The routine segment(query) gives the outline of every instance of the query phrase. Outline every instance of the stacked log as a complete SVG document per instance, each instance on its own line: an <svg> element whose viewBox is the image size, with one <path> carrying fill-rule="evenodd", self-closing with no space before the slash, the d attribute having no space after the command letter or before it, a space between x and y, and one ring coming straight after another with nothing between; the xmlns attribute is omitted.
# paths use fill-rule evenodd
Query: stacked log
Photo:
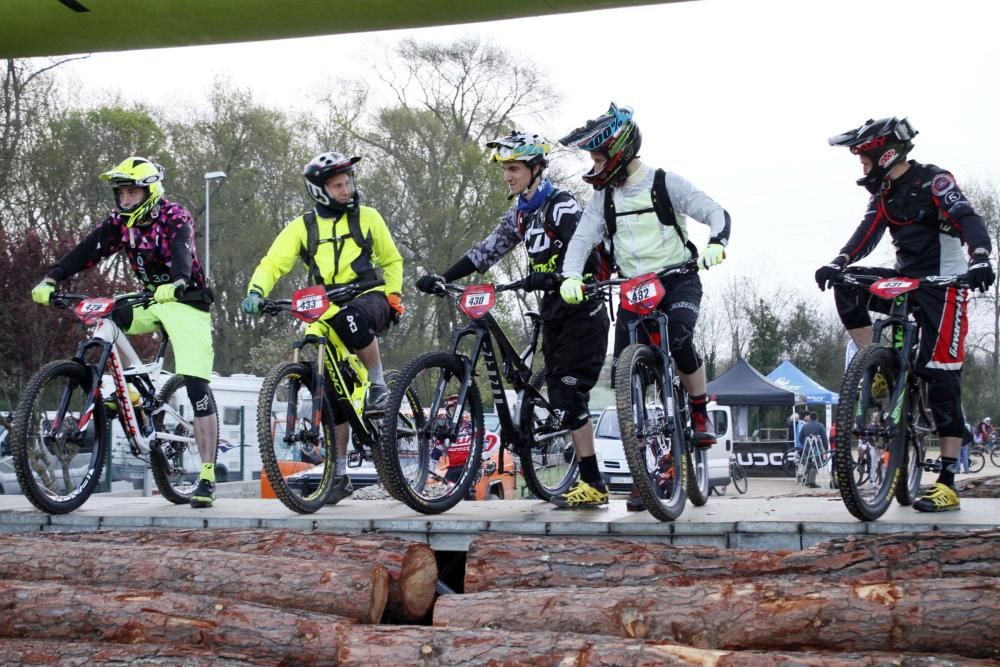
<svg viewBox="0 0 1000 667"><path fill-rule="evenodd" d="M290 530L203 530L102 531L95 533L66 533L58 537L64 540L147 546L182 546L194 549L209 549L246 555L274 557L280 556L298 559L302 568L346 563L375 564L385 568L389 576L384 620L391 622L417 621L428 616L435 600L438 570L434 552L428 545L389 537L352 536Z"/></svg>
<svg viewBox="0 0 1000 667"><path fill-rule="evenodd" d="M383 604L395 572L401 613L408 583L428 580L428 549L390 538L260 530L199 530L47 534L0 537L0 664L78 665L501 665L812 665L997 665L1000 658L1000 532L845 537L794 553L727 550L639 542L486 536L476 539L468 556L466 593L439 597L433 609L434 628L413 624L414 607L404 625L378 625L380 585Z"/></svg>
<svg viewBox="0 0 1000 667"><path fill-rule="evenodd" d="M845 651L950 654L987 659L1000 659L1000 599L1000 530L965 533L920 533L838 538L799 552L744 551L617 540L540 539L497 535L481 536L472 543L467 561L465 595L442 597L435 606L434 626L471 629L487 627L509 631L581 632L676 643L702 649L748 651Z"/></svg>

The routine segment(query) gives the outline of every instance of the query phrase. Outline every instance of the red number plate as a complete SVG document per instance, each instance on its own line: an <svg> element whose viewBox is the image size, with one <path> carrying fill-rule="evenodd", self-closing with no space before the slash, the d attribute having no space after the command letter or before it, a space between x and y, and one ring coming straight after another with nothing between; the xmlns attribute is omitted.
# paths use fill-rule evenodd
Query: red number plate
<svg viewBox="0 0 1000 667"><path fill-rule="evenodd" d="M912 278L895 277L878 280L869 287L869 292L881 299L890 300L903 293L917 289L919 286L919 280Z"/></svg>
<svg viewBox="0 0 1000 667"><path fill-rule="evenodd" d="M636 277L622 284L621 297L622 306L625 310L639 314L647 314L654 311L665 294L662 284L654 272Z"/></svg>
<svg viewBox="0 0 1000 667"><path fill-rule="evenodd" d="M311 323L317 320L325 313L329 306L325 288L320 285L294 291L292 299L292 311L295 317L303 321Z"/></svg>
<svg viewBox="0 0 1000 667"><path fill-rule="evenodd" d="M98 320L110 314L114 308L115 300L107 298L94 298L81 301L75 306L74 311L77 317L85 323L89 325L95 324Z"/></svg>
<svg viewBox="0 0 1000 667"><path fill-rule="evenodd" d="M479 319L489 312L495 304L495 287L491 284L483 284L481 285L471 285L467 287L459 298L459 306L463 313L464 313L472 319Z"/></svg>

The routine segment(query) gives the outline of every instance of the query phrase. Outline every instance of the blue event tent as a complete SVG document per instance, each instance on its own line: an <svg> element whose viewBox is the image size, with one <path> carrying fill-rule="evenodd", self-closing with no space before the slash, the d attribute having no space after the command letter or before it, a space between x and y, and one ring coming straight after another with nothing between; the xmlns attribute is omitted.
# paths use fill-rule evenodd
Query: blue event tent
<svg viewBox="0 0 1000 667"><path fill-rule="evenodd" d="M767 379L776 385L803 397L805 402L809 404L837 404L839 399L838 394L827 389L817 383L799 369L790 361L786 360L767 375Z"/></svg>

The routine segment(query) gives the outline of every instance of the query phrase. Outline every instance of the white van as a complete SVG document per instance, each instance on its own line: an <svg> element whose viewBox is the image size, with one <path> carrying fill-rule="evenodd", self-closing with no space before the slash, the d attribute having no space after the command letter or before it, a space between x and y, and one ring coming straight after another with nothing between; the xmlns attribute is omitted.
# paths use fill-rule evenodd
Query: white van
<svg viewBox="0 0 1000 667"><path fill-rule="evenodd" d="M621 440L617 410L614 406L603 409L595 429L595 447L600 471L610 491L630 491L632 484L632 478L624 452ZM709 448L709 487L724 487L730 483L729 466L729 459L733 446L730 409L710 401L707 407L709 416L712 421L718 440L717 444Z"/></svg>

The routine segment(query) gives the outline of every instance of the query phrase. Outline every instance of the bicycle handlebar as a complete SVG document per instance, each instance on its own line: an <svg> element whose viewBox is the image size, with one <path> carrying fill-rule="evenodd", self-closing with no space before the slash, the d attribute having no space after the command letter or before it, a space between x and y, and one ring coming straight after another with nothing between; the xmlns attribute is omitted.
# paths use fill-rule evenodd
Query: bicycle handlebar
<svg viewBox="0 0 1000 667"><path fill-rule="evenodd" d="M126 307L130 307L138 305L143 306L147 306L153 303L153 293L150 291L140 291L111 296L111 298L115 301L114 310ZM85 294L71 293L53 293L50 298L50 303L53 307L60 308L71 308L74 304L88 299L95 298Z"/></svg>
<svg viewBox="0 0 1000 667"><path fill-rule="evenodd" d="M891 277L858 273L853 273L848 270L837 275L830 281L836 285L844 285L848 287L859 289L866 289L876 282ZM972 288L968 274L933 276L916 278L920 283L943 287ZM904 279L905 276L898 276Z"/></svg>
<svg viewBox="0 0 1000 667"><path fill-rule="evenodd" d="M336 285L327 289L326 295L331 304L341 305L351 300L363 292L376 287L382 286L386 283L381 279L343 285ZM262 314L274 315L278 313L291 310L292 299L280 299L276 300L264 299L261 309Z"/></svg>
<svg viewBox="0 0 1000 667"><path fill-rule="evenodd" d="M456 283L451 283L437 282L437 286L442 290L436 293L437 296L444 296L448 294L458 295L464 292L467 286ZM524 280L517 280L509 283L493 283L495 292L501 292L522 289L524 284Z"/></svg>
<svg viewBox="0 0 1000 667"><path fill-rule="evenodd" d="M689 273L696 273L698 270L696 259L690 259L683 262L664 267L656 272L656 276L661 279ZM601 281L584 283L584 292L595 292L607 287L620 285L632 279L619 277Z"/></svg>

